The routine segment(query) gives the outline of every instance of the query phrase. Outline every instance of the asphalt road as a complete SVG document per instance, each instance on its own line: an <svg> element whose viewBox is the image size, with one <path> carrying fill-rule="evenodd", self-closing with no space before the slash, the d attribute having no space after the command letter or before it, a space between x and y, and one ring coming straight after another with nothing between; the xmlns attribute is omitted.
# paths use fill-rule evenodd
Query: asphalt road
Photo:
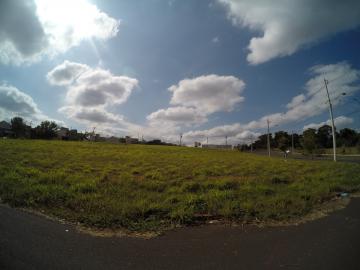
<svg viewBox="0 0 360 270"><path fill-rule="evenodd" d="M266 269L360 269L360 199L353 199L348 207L334 213L327 217L298 226L270 228L261 229L249 226L244 228L219 225L213 225L179 229L150 240L131 238L107 238L95 237L76 232L74 227L58 223L41 217L4 206L0 206L0 269L110 269Z"/></svg>

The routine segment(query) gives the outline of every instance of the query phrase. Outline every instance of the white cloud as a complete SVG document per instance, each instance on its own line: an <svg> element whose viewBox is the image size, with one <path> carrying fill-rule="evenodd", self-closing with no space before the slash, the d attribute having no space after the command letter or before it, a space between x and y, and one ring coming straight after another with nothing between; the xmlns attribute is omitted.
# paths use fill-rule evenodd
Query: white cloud
<svg viewBox="0 0 360 270"><path fill-rule="evenodd" d="M260 0L255 1L251 0L217 0L227 6L229 16L235 25L248 28L256 33L260 32L262 35L252 38L248 47L250 51L246 59L252 64L259 64L270 60L274 58L291 55L300 49L337 33L358 27L360 24L360 2L357 0L319 0L315 1L311 0L280 0L276 1Z"/></svg>
<svg viewBox="0 0 360 270"><path fill-rule="evenodd" d="M336 130L346 127L350 125L354 122L353 119L345 116L339 116L334 119L334 124L336 128ZM322 126L327 125L331 125L331 123L330 119L326 121L318 123L312 123L304 126L303 129L304 130L311 128L316 129L317 129Z"/></svg>
<svg viewBox="0 0 360 270"><path fill-rule="evenodd" d="M61 108L60 107L59 112L63 113L69 118L90 124L109 124L116 123L121 124L124 120L122 116L111 113L106 111L105 108L94 108L68 106L65 106Z"/></svg>
<svg viewBox="0 0 360 270"><path fill-rule="evenodd" d="M183 134L184 142L192 143L190 142L199 141L203 143L216 144L225 144L225 139L227 136L227 142L232 145L241 144L247 144L252 141L256 140L257 137L261 135L260 133L248 130L246 130L240 123L236 123L231 125L225 125L212 128L207 130L195 131L190 131Z"/></svg>
<svg viewBox="0 0 360 270"><path fill-rule="evenodd" d="M21 91L17 88L13 86L5 84L0 84L0 119L10 119L14 117L21 117L29 121L33 121L35 123L46 120L54 121L60 124L64 124L63 122L55 119L52 119L42 113L32 98L32 97Z"/></svg>
<svg viewBox="0 0 360 270"><path fill-rule="evenodd" d="M49 46L44 30L36 14L36 7L33 1L24 1L2 0L0 3L0 62L7 63L16 61L21 58L28 59L36 57L38 53L44 50Z"/></svg>
<svg viewBox="0 0 360 270"><path fill-rule="evenodd" d="M41 59L44 55L53 56L65 52L72 47L79 45L82 41L91 39L106 40L113 37L118 33L119 21L112 18L105 13L100 11L96 6L84 0L70 1L72 0L55 0L51 1L43 0L30 0L24 1L2 0L0 3L0 62L7 64L14 64L29 63Z"/></svg>
<svg viewBox="0 0 360 270"><path fill-rule="evenodd" d="M64 61L65 62L56 67L47 74L47 78L50 84L67 86L67 91L64 106L59 109L59 112L65 114L67 118L83 123L89 126L97 125L100 130L106 130L108 135L111 125L116 124L115 131L121 126L133 127L133 125L125 121L123 116L109 112L109 108L114 105L123 103L127 100L131 93L138 85L138 80L125 76L119 76L113 75L110 71L99 68L92 68L86 65L74 62Z"/></svg>
<svg viewBox="0 0 360 270"><path fill-rule="evenodd" d="M296 121L301 121L320 114L328 110L328 106L326 92L324 84L324 76L329 82L328 89L334 107L343 102L342 93L346 93L345 97L350 96L360 89L359 81L360 79L360 71L352 68L347 62L340 62L340 63L327 65L319 65L315 66L310 69L310 74L314 76L306 83L305 88L306 93L295 96L287 106L288 110L285 112L267 115L258 120L249 123L245 126L250 129L263 128L267 127L267 119L270 119L270 126L285 124Z"/></svg>
<svg viewBox="0 0 360 270"><path fill-rule="evenodd" d="M136 79L125 76L115 76L110 71L97 68L98 69L91 69L81 74L69 88L66 97L67 102L74 105L94 107L99 106L107 106L116 104L120 104L126 101L134 88L138 86L138 82Z"/></svg>
<svg viewBox="0 0 360 270"><path fill-rule="evenodd" d="M207 120L206 116L193 108L188 107L184 107L178 106L180 107L172 107L165 109L161 109L155 112L154 112L147 116L147 120L149 120L151 125L156 125L160 126L165 123L169 123L173 125L181 125L198 124L205 123Z"/></svg>
<svg viewBox="0 0 360 270"><path fill-rule="evenodd" d="M228 112L233 110L237 104L241 103L245 99L240 95L245 87L245 83L241 80L233 76L221 76L212 74L198 77L191 79L186 79L182 80L176 85L171 85L168 89L172 94L170 104L175 106L153 112L147 116L150 126L166 126L168 129L177 130L182 126L198 125L207 122L207 117L215 112L226 111Z"/></svg>
<svg viewBox="0 0 360 270"><path fill-rule="evenodd" d="M28 95L23 92L12 86L3 84L4 85L0 85L0 107L3 111L12 116L17 115L24 117L28 117L38 115L41 113L33 99Z"/></svg>
<svg viewBox="0 0 360 270"><path fill-rule="evenodd" d="M70 62L66 60L60 65L59 65L52 70L47 74L47 78L49 82L53 85L57 85L62 86L71 84L79 75L86 71L90 69L87 65L71 62Z"/></svg>
<svg viewBox="0 0 360 270"><path fill-rule="evenodd" d="M221 76L212 74L212 75L201 76L191 79L186 79L182 80L176 85L172 85L168 90L172 92L173 95L169 104L176 105L180 105L189 107L193 107L206 114L209 114L221 111L232 111L237 104L241 103L245 99L240 95L245 87L245 83L241 80L233 76Z"/></svg>
<svg viewBox="0 0 360 270"><path fill-rule="evenodd" d="M327 65L318 65L311 68L310 73L313 77L305 85L305 93L295 96L286 106L288 110L284 112L280 112L266 115L257 120L252 121L244 124L237 123L215 127L207 130L198 130L186 132L183 137L189 140L199 140L204 137L215 138L216 142L221 142L221 138L227 136L231 138L237 138L246 132L267 128L267 120L270 120L270 127L277 126L281 127L283 125L300 121L304 121L312 117L328 111L328 106L326 93L323 80L325 76L329 83L328 88L334 108L343 102L346 97L352 95L360 89L360 71L352 68L347 62L341 62L340 63ZM351 124L352 119L345 117L338 117L336 121L338 126L347 125ZM345 97L341 93L346 93ZM310 124L313 126L316 124Z"/></svg>

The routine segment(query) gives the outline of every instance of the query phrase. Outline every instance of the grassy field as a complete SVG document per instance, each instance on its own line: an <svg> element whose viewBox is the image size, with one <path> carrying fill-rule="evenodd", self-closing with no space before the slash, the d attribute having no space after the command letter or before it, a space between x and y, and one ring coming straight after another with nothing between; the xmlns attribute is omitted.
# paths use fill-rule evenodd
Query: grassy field
<svg viewBox="0 0 360 270"><path fill-rule="evenodd" d="M124 228L135 231L161 230L178 224L190 224L203 219L222 218L232 220L284 220L306 214L314 207L333 197L335 193L343 191L351 192L360 190L360 165L317 161L284 160L280 158L270 158L232 151L209 150L180 147L134 145L119 145L100 143L22 140L0 140L0 197L2 202L18 207L26 207L44 210L48 214L100 228Z"/></svg>

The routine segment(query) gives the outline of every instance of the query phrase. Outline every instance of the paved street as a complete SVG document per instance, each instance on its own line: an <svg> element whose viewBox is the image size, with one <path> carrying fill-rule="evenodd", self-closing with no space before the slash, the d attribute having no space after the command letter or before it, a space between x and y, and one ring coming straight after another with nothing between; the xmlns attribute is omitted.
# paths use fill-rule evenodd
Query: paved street
<svg viewBox="0 0 360 270"><path fill-rule="evenodd" d="M298 226L270 228L261 229L249 226L244 228L215 225L186 228L179 229L150 240L131 238L101 238L79 233L70 225L61 224L35 215L10 208L6 206L0 206L0 269L122 269L282 269L360 269L360 199L353 199L348 207L336 212L327 217Z"/></svg>

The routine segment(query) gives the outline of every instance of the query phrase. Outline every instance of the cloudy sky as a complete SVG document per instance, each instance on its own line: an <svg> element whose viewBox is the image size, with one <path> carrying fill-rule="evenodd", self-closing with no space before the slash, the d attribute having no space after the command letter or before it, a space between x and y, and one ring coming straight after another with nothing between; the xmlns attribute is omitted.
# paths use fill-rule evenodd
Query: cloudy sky
<svg viewBox="0 0 360 270"><path fill-rule="evenodd" d="M176 142L182 133L184 142L204 141L209 137L209 143L222 143L226 135L231 143L246 142L266 131L268 119L272 131L281 130L300 132L304 129L328 123L329 114L324 83L325 77L333 101L335 122L338 128L348 127L360 129L360 2L356 0L280 0L276 1L258 0L131 0L1 0L0 5L0 120L20 115L33 125L45 119L53 120L65 126L85 130L95 127L103 134L121 136L127 135L161 139Z"/></svg>

